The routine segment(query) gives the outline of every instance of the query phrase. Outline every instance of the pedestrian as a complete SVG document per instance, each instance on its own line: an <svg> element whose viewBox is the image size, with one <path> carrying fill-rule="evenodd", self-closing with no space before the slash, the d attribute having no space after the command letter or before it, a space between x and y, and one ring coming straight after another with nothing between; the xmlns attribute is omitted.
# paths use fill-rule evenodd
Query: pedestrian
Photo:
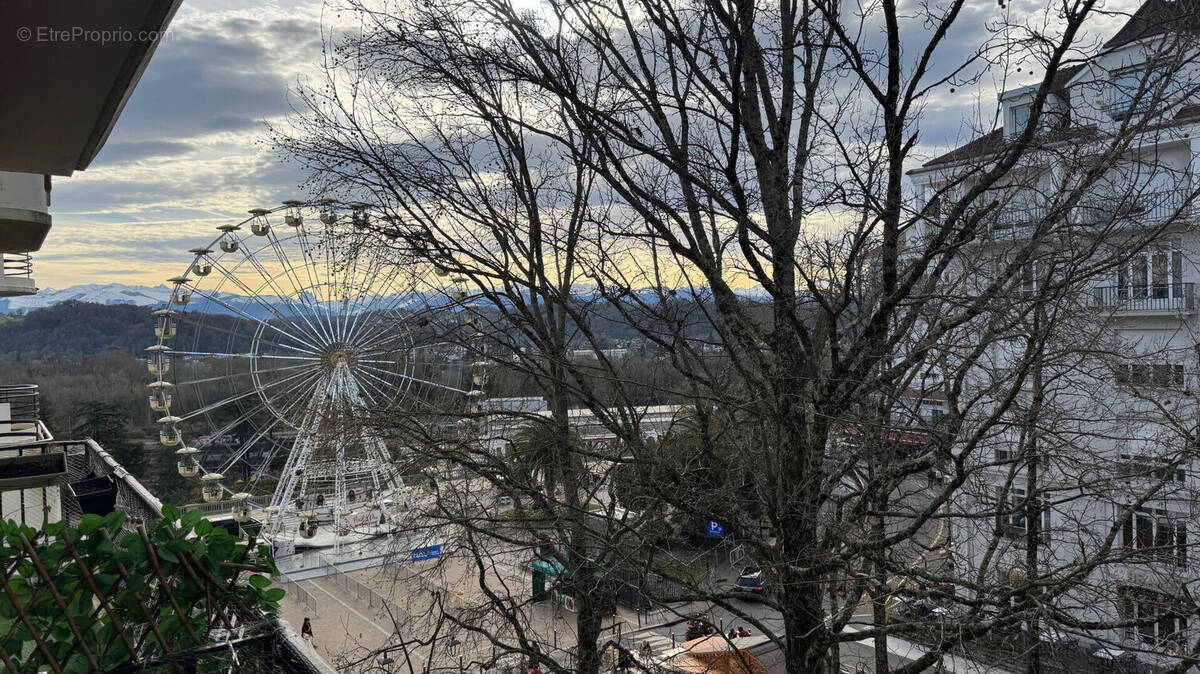
<svg viewBox="0 0 1200 674"><path fill-rule="evenodd" d="M639 650L640 652L640 656L644 659L649 659L652 655L652 646L648 640L644 640L641 645Z"/></svg>
<svg viewBox="0 0 1200 674"><path fill-rule="evenodd" d="M301 633L302 638L311 645L314 640L314 637L310 619L309 617L305 617L302 624Z"/></svg>
<svg viewBox="0 0 1200 674"><path fill-rule="evenodd" d="M737 631L737 637L747 637L751 636L751 632L742 626L738 626Z"/></svg>
<svg viewBox="0 0 1200 674"><path fill-rule="evenodd" d="M529 665L529 674L543 674L542 670L538 666L537 661L531 661Z"/></svg>

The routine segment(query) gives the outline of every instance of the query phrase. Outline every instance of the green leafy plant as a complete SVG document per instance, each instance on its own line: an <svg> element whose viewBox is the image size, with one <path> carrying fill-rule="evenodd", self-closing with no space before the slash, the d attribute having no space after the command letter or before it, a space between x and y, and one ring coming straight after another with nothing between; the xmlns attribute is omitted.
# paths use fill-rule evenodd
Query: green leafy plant
<svg viewBox="0 0 1200 674"><path fill-rule="evenodd" d="M5 571L4 598L0 603L0 653L9 669L35 671L54 662L64 673L105 670L126 662L150 660L160 655L190 650L207 642L212 630L226 628L277 610L285 591L273 586L266 573L277 573L268 546L240 539L204 520L199 511L183 513L167 505L160 520L128 527L123 513L115 512L107 516L85 515L77 528L55 522L40 532L11 521L0 524L0 563Z"/></svg>

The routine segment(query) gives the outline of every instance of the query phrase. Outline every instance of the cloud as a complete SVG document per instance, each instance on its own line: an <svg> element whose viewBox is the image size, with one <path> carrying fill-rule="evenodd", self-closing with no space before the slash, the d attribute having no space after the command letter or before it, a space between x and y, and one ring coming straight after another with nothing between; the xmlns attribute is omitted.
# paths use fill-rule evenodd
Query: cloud
<svg viewBox="0 0 1200 674"><path fill-rule="evenodd" d="M92 167L120 164L147 159L152 157L177 156L191 152L197 147L190 143L178 141L151 140L149 141L117 142L107 143L93 163Z"/></svg>
<svg viewBox="0 0 1200 674"><path fill-rule="evenodd" d="M284 164L261 142L268 123L278 122L289 112L288 86L314 69L321 57L321 0L299 0L289 3L269 2L247 7L245 3L220 0L188 0L173 20L167 39L161 43L104 148L88 170L54 182L52 213L55 224L42 251L35 255L35 276L41 286L59 286L103 280L108 273L135 278L140 272L148 283L159 281L189 259L186 249L209 242L217 225L240 221L249 208L272 205L297 196L302 176L295 166Z"/></svg>
<svg viewBox="0 0 1200 674"><path fill-rule="evenodd" d="M85 281L102 282L107 274L136 277L141 269L152 284L187 260L186 249L209 241L217 225L242 220L247 209L298 197L303 176L298 166L282 163L262 141L267 124L280 124L290 112L288 90L293 83L317 74L322 54L322 18L330 31L340 19L325 12L322 0L281 0L247 3L242 0L190 0L182 5L99 157L87 171L54 182L53 205L54 227L42 252L35 256L36 277L41 285L63 286ZM941 86L927 96L919 124L921 151L929 157L973 137L993 124L996 95L1002 90L1028 82L987 78L970 87ZM1046 0L1009 0L1004 8L989 0L972 0L965 5L953 31L935 57L936 76L964 60L994 33L1000 20L1045 22ZM1106 9L1117 13L1096 16L1084 44L1097 45L1121 25L1140 0L1107 0ZM915 19L903 22L903 35L914 43L927 39L927 26ZM902 11L913 17L926 0L901 0ZM908 48L904 54L910 63L920 52ZM1032 68L1021 76L1037 76Z"/></svg>

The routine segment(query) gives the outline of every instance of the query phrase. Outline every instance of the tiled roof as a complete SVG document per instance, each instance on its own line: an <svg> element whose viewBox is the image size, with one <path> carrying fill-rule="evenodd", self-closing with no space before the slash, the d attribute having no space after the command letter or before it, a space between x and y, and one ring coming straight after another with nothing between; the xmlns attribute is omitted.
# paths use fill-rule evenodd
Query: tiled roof
<svg viewBox="0 0 1200 674"><path fill-rule="evenodd" d="M924 164L925 168L943 164L952 164L966 159L988 155L1000 149L1004 146L1003 128L998 128ZM1052 93L1060 92L1073 77L1083 69L1084 64L1078 64L1060 68L1055 74L1051 82L1050 89Z"/></svg>
<svg viewBox="0 0 1200 674"><path fill-rule="evenodd" d="M1200 31L1200 0L1146 0L1105 46L1111 49L1138 40L1171 31ZM994 130L924 164L924 168L959 162L967 159L984 156L1000 150L1004 145L1003 128ZM1083 69L1084 63L1062 68L1056 73L1051 83L1051 92L1061 92L1070 80ZM1200 110L1193 106L1184 106L1167 126L1192 121ZM1076 131L1072 129L1062 129L1063 140L1073 137Z"/></svg>
<svg viewBox="0 0 1200 674"><path fill-rule="evenodd" d="M1002 148L1004 144L1004 133L1003 128L998 128L924 164L925 168L945 164L953 164L971 158L988 155Z"/></svg>
<svg viewBox="0 0 1200 674"><path fill-rule="evenodd" d="M1200 31L1200 0L1146 0L1105 46L1112 49L1129 43L1171 31Z"/></svg>

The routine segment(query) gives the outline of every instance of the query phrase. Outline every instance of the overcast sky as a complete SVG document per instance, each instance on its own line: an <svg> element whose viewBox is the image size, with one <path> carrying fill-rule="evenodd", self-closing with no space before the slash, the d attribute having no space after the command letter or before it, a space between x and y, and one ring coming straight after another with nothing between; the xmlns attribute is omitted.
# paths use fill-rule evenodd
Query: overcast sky
<svg viewBox="0 0 1200 674"><path fill-rule="evenodd" d="M52 211L54 226L35 262L35 275L41 288L109 282L155 285L180 272L192 258L186 250L210 241L218 225L241 220L248 208L274 206L284 199L302 197L297 188L301 175L281 162L263 142L266 123L283 121L289 111L289 91L300 78L313 74L321 53L321 26L334 20L320 0L249 1L245 0L185 0L102 151L88 169L68 179L55 178ZM927 153L969 138L988 115L998 82L988 81L976 91L941 92L929 102L921 130ZM987 22L1044 8L1045 0L1015 0L1002 9L995 0L970 0L950 48L940 56L948 62L972 49L984 36ZM1109 16L1092 26L1096 36L1111 35L1122 19ZM1108 9L1136 8L1137 0L1108 0Z"/></svg>

